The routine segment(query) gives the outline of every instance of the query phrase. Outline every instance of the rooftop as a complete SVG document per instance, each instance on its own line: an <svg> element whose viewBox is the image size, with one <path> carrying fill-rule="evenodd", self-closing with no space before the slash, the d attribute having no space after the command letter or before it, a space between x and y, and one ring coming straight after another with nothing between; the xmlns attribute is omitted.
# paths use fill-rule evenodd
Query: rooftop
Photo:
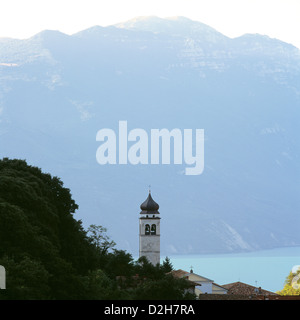
<svg viewBox="0 0 300 320"><path fill-rule="evenodd" d="M251 295L255 294L264 295L277 295L277 294L270 291L265 290L260 287L257 288L257 287L241 282L233 282L235 283L231 283L223 285L221 286L228 290L228 294L243 295Z"/></svg>

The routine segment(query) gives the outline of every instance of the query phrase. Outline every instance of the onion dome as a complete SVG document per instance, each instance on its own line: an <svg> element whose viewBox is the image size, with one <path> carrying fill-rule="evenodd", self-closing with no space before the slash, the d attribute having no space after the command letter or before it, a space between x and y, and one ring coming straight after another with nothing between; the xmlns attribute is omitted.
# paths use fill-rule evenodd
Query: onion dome
<svg viewBox="0 0 300 320"><path fill-rule="evenodd" d="M147 198L140 206L140 207L142 211L139 213L144 214L159 214L158 209L159 209L159 205L154 201L151 195L151 192L149 192L149 194Z"/></svg>

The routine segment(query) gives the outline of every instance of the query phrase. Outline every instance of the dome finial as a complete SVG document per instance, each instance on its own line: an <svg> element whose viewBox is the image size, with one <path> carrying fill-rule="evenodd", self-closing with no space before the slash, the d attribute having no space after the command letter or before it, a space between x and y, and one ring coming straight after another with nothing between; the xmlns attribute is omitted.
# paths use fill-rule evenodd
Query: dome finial
<svg viewBox="0 0 300 320"><path fill-rule="evenodd" d="M151 185L147 186L149 187L149 194L151 194Z"/></svg>
<svg viewBox="0 0 300 320"><path fill-rule="evenodd" d="M142 203L140 207L142 211L141 214L159 214L158 209L159 209L159 205L154 201L151 195L151 191L150 187L152 186L149 186L149 193L147 199Z"/></svg>

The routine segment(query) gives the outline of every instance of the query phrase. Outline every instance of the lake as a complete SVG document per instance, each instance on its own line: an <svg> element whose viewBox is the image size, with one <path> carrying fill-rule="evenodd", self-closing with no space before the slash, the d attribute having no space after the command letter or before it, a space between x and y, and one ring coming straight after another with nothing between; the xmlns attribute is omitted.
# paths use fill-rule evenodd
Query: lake
<svg viewBox="0 0 300 320"><path fill-rule="evenodd" d="M287 247L285 248L280 248L246 253L226 254L180 255L168 255L175 269L182 269L186 271L190 271L192 265L194 273L213 280L217 284L222 285L238 281L246 283L250 285L261 287L263 289L275 292L282 289L287 276L294 266L300 265L300 247ZM162 257L162 261L166 257Z"/></svg>

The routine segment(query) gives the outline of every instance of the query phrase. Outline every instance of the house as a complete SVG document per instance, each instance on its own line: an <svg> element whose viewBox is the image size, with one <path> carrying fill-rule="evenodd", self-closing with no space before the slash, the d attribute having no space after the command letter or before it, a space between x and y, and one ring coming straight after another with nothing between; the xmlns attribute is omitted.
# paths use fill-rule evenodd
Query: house
<svg viewBox="0 0 300 320"><path fill-rule="evenodd" d="M227 289L213 282L213 280L207 278L197 274L192 271L194 270L190 270L190 272L185 271L181 269L177 270L174 270L169 273L178 278L183 278L195 284L194 291L197 297L201 294L225 294L227 293Z"/></svg>

